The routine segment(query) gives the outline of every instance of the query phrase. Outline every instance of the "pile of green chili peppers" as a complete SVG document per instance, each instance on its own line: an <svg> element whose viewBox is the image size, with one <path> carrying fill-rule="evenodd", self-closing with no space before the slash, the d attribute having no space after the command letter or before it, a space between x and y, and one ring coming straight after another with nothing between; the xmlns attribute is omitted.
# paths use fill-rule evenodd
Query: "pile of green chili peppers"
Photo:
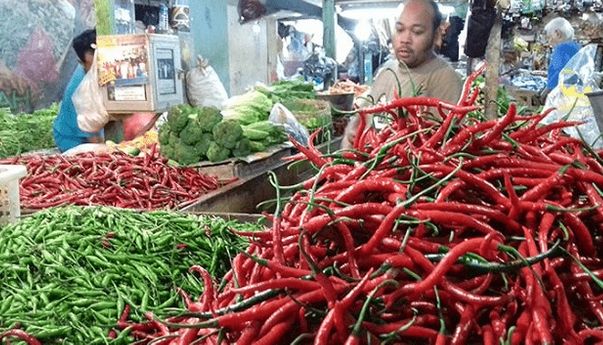
<svg viewBox="0 0 603 345"><path fill-rule="evenodd" d="M202 281L188 271L192 265L201 265L218 279L230 268L230 258L247 246L247 242L230 231L254 231L261 228L260 224L244 224L219 218L177 214L163 211L145 213L102 207L67 207L47 210L0 229L0 332L17 326L30 333L45 344L107 344L128 343L127 339L107 339L108 332L113 328L127 303L131 308L130 320L144 320L144 312L150 312L159 317L168 315L168 308L182 307L182 300L176 289L181 288L195 297L203 291Z"/></svg>

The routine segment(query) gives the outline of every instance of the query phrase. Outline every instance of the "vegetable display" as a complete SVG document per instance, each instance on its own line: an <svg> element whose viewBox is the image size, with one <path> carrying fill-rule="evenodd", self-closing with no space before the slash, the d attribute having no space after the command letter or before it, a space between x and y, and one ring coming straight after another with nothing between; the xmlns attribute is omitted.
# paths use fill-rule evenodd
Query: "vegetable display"
<svg viewBox="0 0 603 345"><path fill-rule="evenodd" d="M250 249L234 258L231 269L218 287L206 278L204 294L176 316L141 323L150 329L136 338L142 343L155 343L154 338L170 339L179 344L379 344L589 344L603 341L601 237L603 222L603 160L583 143L562 134L561 129L574 124L567 122L538 126L543 115L518 116L514 104L502 119L482 121L467 117L479 92L466 87L459 105L451 105L430 97L398 98L388 104L362 110L353 150L324 155L313 147L294 143L301 153L296 159L306 158L319 169L316 176L290 189L298 189L292 196L280 197L279 192L272 230L252 234ZM390 124L378 131L368 125L369 115L383 116Z"/></svg>
<svg viewBox="0 0 603 345"><path fill-rule="evenodd" d="M315 99L316 94L313 83L298 79L293 80L281 80L274 83L270 86L260 85L256 86L255 90L267 95L273 103L277 103L293 99Z"/></svg>
<svg viewBox="0 0 603 345"><path fill-rule="evenodd" d="M31 114L12 115L8 109L0 109L0 158L5 158L36 150L47 149L55 147L52 130L52 124L58 112L58 105L54 104L48 108L38 110Z"/></svg>
<svg viewBox="0 0 603 345"><path fill-rule="evenodd" d="M237 120L243 125L248 125L257 122L267 120L273 105L273 103L268 96L258 91L253 90L243 94L232 97L227 100L224 111L222 109L222 114L225 118Z"/></svg>
<svg viewBox="0 0 603 345"><path fill-rule="evenodd" d="M352 93L359 97L364 95L368 91L369 87L366 85L358 84L350 80L341 80L336 82L333 86L329 87L328 94L335 95Z"/></svg>
<svg viewBox="0 0 603 345"><path fill-rule="evenodd" d="M323 100L305 99L294 99L284 102L283 104L287 109L291 111L296 118L303 126L307 128L310 133L320 129L320 134L316 143L324 142L328 137L328 133L332 131L333 127L331 112L331 106L329 102Z"/></svg>
<svg viewBox="0 0 603 345"><path fill-rule="evenodd" d="M46 344L126 344L131 342L128 336L137 334L135 329L118 334L109 331L122 316L144 321L147 312L157 316L166 316L169 308L181 305L180 289L196 294L202 292L202 283L188 270L194 265L203 265L211 274L222 275L229 267L229 258L248 245L246 241L232 234L231 229L242 231L255 231L261 226L257 224L242 224L213 217L182 215L161 211L142 213L105 207L67 207L42 211L15 224L0 228L0 280L2 284L0 291L0 334L5 331L15 332L15 326Z"/></svg>
<svg viewBox="0 0 603 345"><path fill-rule="evenodd" d="M194 164L203 160L208 156L208 150L211 144L214 140L213 131L214 127L222 121L222 116L217 108L209 107L198 108L185 104L171 108L168 115L168 121L164 125L160 127L159 134L160 151L163 156L173 160L181 164L186 165ZM211 158L214 158L213 153Z"/></svg>
<svg viewBox="0 0 603 345"><path fill-rule="evenodd" d="M141 151L148 152L158 143L158 131L153 129L146 132L142 135L135 138L133 140L120 142L119 144L111 141L106 141L106 145L111 149L121 151L127 153L131 155L139 155Z"/></svg>
<svg viewBox="0 0 603 345"><path fill-rule="evenodd" d="M168 116L168 122L161 127L159 133L160 150L162 155L184 165L189 165L206 160L213 162L220 162L232 157L244 157L253 152L260 152L271 146L284 142L286 137L282 128L267 121L267 114L264 120L260 121L254 118L254 122L242 121L242 118L233 117L224 119L217 108L198 108L187 105L182 105L172 109Z"/></svg>
<svg viewBox="0 0 603 345"><path fill-rule="evenodd" d="M500 116L504 115L508 110L511 103L516 101L505 87L499 86L497 89L497 96L495 102L497 105L497 111ZM486 102L485 98L485 94L483 90L486 84L485 77L481 76L476 78L474 82L474 86L482 90L477 98L476 103L482 108L484 107ZM526 114L530 112L530 107L526 105L518 105L517 109L517 113L522 115Z"/></svg>
<svg viewBox="0 0 603 345"><path fill-rule="evenodd" d="M65 156L57 155L17 157L0 161L0 164L19 164L27 166L28 176L20 181L20 198L22 208L39 209L69 204L78 205L99 205L143 209L181 208L195 202L203 195L220 187L221 184L216 177L206 175L192 168L180 167L173 167L167 164L167 160L159 156L155 144L147 155L134 157L122 152L110 153L84 153L73 156Z"/></svg>

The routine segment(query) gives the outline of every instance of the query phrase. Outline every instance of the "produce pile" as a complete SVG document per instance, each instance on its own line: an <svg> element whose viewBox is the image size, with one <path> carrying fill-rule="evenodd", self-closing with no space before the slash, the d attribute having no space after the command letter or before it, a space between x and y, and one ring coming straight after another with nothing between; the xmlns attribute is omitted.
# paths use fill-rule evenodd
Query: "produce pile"
<svg viewBox="0 0 603 345"><path fill-rule="evenodd" d="M511 103L515 103L516 101L505 87L499 86L497 89L497 96L495 101L497 105L497 110L499 115L504 115L508 110ZM484 77L480 76L475 79L473 86L481 90L477 98L476 103L482 111L486 102L484 89L486 85L486 81ZM517 107L517 113L523 115L536 110L525 104L518 104ZM478 116L482 113L478 112L476 113ZM483 67L485 68L485 64Z"/></svg>
<svg viewBox="0 0 603 345"><path fill-rule="evenodd" d="M5 158L36 150L47 149L55 147L52 130L52 124L58 112L58 105L54 104L48 108L38 110L31 114L23 114L15 115L11 113L9 109L0 109L0 158Z"/></svg>
<svg viewBox="0 0 603 345"><path fill-rule="evenodd" d="M181 306L179 288L197 295L203 290L202 283L188 270L195 265L202 265L211 275L222 276L226 271L231 257L247 246L246 240L232 234L231 229L242 231L257 231L261 226L257 224L243 224L212 217L185 216L162 211L142 213L105 207L67 207L42 211L15 224L0 228L0 264L2 268L0 272L0 333L19 327L45 344L128 344L130 332L123 332L113 341L108 338L111 328L123 314L135 320L147 319L143 313L150 312L157 316L166 316L169 308Z"/></svg>
<svg viewBox="0 0 603 345"><path fill-rule="evenodd" d="M603 230L603 160L581 142L561 134L560 129L575 124L567 122L538 126L543 115L518 116L514 104L502 119L478 121L467 116L479 91L466 88L459 105L448 105L436 99L422 97L395 99L392 103L362 110L360 124L355 140L355 150L322 156L315 148L296 144L303 156L320 169L317 175L294 188L300 188L290 197L280 198L272 230L253 234L250 249L234 258L233 267L219 287L207 282L201 299L187 303L187 311L163 321L168 328L142 323L149 330L136 339L148 344L153 338L177 336L178 343L212 344L219 342L242 344L428 344L585 344L603 341L601 234ZM365 125L372 114L390 118L390 124L379 131ZM428 106L433 112L423 113Z"/></svg>
<svg viewBox="0 0 603 345"><path fill-rule="evenodd" d="M293 113L298 121L311 132L315 131L319 129L323 130L323 133L330 129L332 124L331 111L331 106L329 102L322 100L296 99L287 101L282 104Z"/></svg>
<svg viewBox="0 0 603 345"><path fill-rule="evenodd" d="M248 125L256 122L268 120L269 115L273 105L273 103L267 94L254 90L248 92L241 95L235 96L228 99L221 113L227 119L235 119L243 125Z"/></svg>
<svg viewBox="0 0 603 345"><path fill-rule="evenodd" d="M158 143L158 130L152 129L147 131L143 134L131 140L127 141L120 142L119 144L111 141L106 141L106 145L113 151L114 150L122 151L131 155L138 155L142 152L147 152L151 151L153 147Z"/></svg>
<svg viewBox="0 0 603 345"><path fill-rule="evenodd" d="M306 82L302 79L296 79L292 80L283 80L275 82L271 86L259 85L254 89L268 96L273 103L281 102L292 99L315 99L316 94L313 83Z"/></svg>
<svg viewBox="0 0 603 345"><path fill-rule="evenodd" d="M244 122L238 118L224 119L217 108L209 107L198 108L187 105L181 105L170 109L167 123L160 127L159 136L160 150L162 155L183 165L190 165L206 160L213 162L220 162L232 157L244 157L253 152L264 151L267 147L284 142L286 137L282 129L266 120L255 122Z"/></svg>
<svg viewBox="0 0 603 345"><path fill-rule="evenodd" d="M343 94L353 93L358 97L362 96L367 92L369 87L366 85L358 84L350 80L341 80L336 82L333 86L329 87L328 93L332 95L336 95Z"/></svg>
<svg viewBox="0 0 603 345"><path fill-rule="evenodd" d="M0 164L19 164L27 166L28 174L20 183L20 199L22 208L39 209L69 204L78 205L92 205L113 206L125 208L147 209L182 208L197 201L203 195L220 187L222 183L215 177L206 175L192 168L169 166L166 159L159 156L155 145L148 154L134 157L122 152L108 153L84 153L72 156L53 155L41 156L36 155L0 160Z"/></svg>

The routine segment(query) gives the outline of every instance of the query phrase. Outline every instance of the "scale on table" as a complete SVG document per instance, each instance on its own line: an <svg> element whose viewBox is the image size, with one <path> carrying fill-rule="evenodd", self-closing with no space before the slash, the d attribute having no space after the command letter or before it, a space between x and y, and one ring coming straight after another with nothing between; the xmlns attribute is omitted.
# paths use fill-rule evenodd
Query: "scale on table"
<svg viewBox="0 0 603 345"><path fill-rule="evenodd" d="M587 95L591 104L597 125L600 132L603 132L603 91L595 91L597 92L587 93Z"/></svg>
<svg viewBox="0 0 603 345"><path fill-rule="evenodd" d="M184 75L181 68L180 43L178 36L154 34L137 34L133 35L120 35L98 36L97 41L97 61L99 82L102 87L104 103L108 113L155 112L163 112L173 106L184 103L183 90L183 81Z"/></svg>

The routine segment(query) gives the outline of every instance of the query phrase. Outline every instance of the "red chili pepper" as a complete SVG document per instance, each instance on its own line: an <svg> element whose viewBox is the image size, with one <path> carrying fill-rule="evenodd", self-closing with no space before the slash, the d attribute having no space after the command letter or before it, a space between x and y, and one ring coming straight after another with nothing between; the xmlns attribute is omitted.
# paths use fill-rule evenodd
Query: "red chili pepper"
<svg viewBox="0 0 603 345"><path fill-rule="evenodd" d="M578 246L586 256L595 256L595 249L592 237L589 230L579 218L575 214L571 213L564 213L563 217L564 220L572 231L577 240L576 242Z"/></svg>
<svg viewBox="0 0 603 345"><path fill-rule="evenodd" d="M492 185L490 183L475 175L462 170L459 170L456 175L466 183L479 189L485 193L487 197L499 204L507 208L511 207L510 201ZM422 169L428 172L437 171L442 172L448 174L452 173L456 168L448 166L440 165L431 165L429 166L421 166Z"/></svg>
<svg viewBox="0 0 603 345"><path fill-rule="evenodd" d="M450 250L442 261L438 263L430 274L418 283L414 283L408 284L400 288L399 291L404 294L411 294L416 295L422 293L428 289L430 289L442 279L444 275L456 261L461 256L472 250L480 249L478 248L484 240L481 238L472 238L457 245Z"/></svg>
<svg viewBox="0 0 603 345"><path fill-rule="evenodd" d="M471 105L475 103L467 101L468 96L472 88L474 82L479 76L483 74L487 66L487 63L482 63L479 67L468 76L464 83L462 93L459 99L459 105ZM479 92L479 88L473 88L474 92L477 93Z"/></svg>
<svg viewBox="0 0 603 345"><path fill-rule="evenodd" d="M338 195L335 201L346 203L349 203L353 201L363 193L374 191L374 192L385 193L389 192L394 193L406 193L406 187L392 179L384 179L374 180L364 180L352 185Z"/></svg>
<svg viewBox="0 0 603 345"><path fill-rule="evenodd" d="M349 291L343 299L337 303L335 305L333 313L333 322L336 327L340 337L345 337L347 333L347 327L344 321L344 315L347 311L352 305L363 291L368 282L373 270L369 269L367 273L357 285Z"/></svg>
<svg viewBox="0 0 603 345"><path fill-rule="evenodd" d="M329 162L325 159L321 157L320 152L315 149L313 151L311 148L307 148L300 143L291 136L289 136L289 139L296 149L303 153L310 161L318 167L322 167Z"/></svg>
<svg viewBox="0 0 603 345"><path fill-rule="evenodd" d="M329 339L333 325L334 313L335 313L334 309L330 309L324 318L321 323L318 329L314 342L315 345L325 345L329 344Z"/></svg>
<svg viewBox="0 0 603 345"><path fill-rule="evenodd" d="M34 337L26 332L22 330L18 329L9 329L0 334L0 340L13 337L24 341L29 345L42 345L42 343ZM8 339L7 342L8 344Z"/></svg>
<svg viewBox="0 0 603 345"><path fill-rule="evenodd" d="M238 340L237 339L236 345L249 345L253 344L254 341L259 333L261 325L261 323L257 321L254 321L249 323L241 333L241 335Z"/></svg>

